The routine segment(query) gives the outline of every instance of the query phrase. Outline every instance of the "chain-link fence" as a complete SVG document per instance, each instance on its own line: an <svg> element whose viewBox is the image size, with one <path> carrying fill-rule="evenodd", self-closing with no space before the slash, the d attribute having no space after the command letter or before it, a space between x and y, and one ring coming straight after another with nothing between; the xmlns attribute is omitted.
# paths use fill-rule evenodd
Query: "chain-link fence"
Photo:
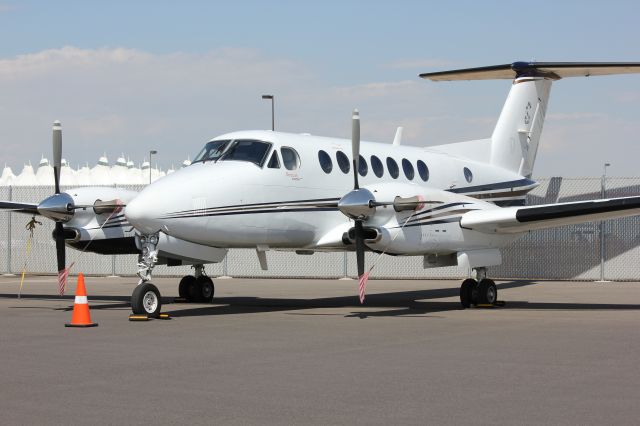
<svg viewBox="0 0 640 426"><path fill-rule="evenodd" d="M640 216L595 223L590 223L530 232L503 250L503 265L490 268L489 275L496 278L586 280L602 279L601 260L604 260L604 280L640 280ZM354 253L316 253L312 255L300 255L290 252L268 251L267 255L269 270L261 271L255 249L232 249L223 263L207 266L207 273L212 276L295 278L300 277L335 278L356 275ZM48 219L39 219L44 223L36 228L29 254L27 250L28 232L25 227L29 217L23 214L2 212L0 230L0 270L9 273L20 273L25 266L29 273L48 274L56 271L55 244L51 236L53 225ZM529 194L527 201L528 205L596 199L603 197L601 178L566 179L555 177L539 179L540 185ZM378 260L371 278L461 278L468 272L458 267L423 269L423 257L384 256ZM74 270L96 275L134 275L136 271L137 255L105 256L68 249L67 263L75 262ZM24 202L37 202L52 194L52 187L0 187L0 199ZM606 185L606 197L620 197L640 194L640 178L607 178ZM154 271L155 276L180 276L190 273L190 266L174 267L158 266ZM371 264L379 255L367 252L367 265ZM127 188L139 191L140 186Z"/></svg>

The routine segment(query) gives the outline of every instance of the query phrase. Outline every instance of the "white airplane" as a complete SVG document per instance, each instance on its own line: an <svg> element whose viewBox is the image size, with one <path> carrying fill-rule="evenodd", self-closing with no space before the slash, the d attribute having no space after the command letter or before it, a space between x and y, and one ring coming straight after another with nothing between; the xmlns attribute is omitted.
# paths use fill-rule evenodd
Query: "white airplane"
<svg viewBox="0 0 640 426"><path fill-rule="evenodd" d="M195 276L182 277L178 294L194 301L211 301L214 291L213 281L204 274L204 264L222 261L228 248L255 248L262 269L267 269L266 250L284 250L304 254L326 251L355 251L359 278L365 276L365 251L402 256L424 256L424 268L462 265L476 276L464 280L459 290L462 307L497 301L496 285L487 275L487 267L501 264L500 250L527 231L640 214L640 196L524 207L525 195L538 185L531 177L546 112L552 82L566 77L640 73L640 63L518 63L424 74L420 77L435 81L456 80L513 79L510 91L491 138L429 147L402 146L399 133L393 144L361 142L358 111L352 115L352 140L268 131L241 131L218 136L207 143L190 165L149 185L139 193L111 188L80 188L61 193L58 185L61 153L61 132L59 123L54 123L54 165L56 172L56 194L37 204L1 202L3 208L49 217L56 222L55 238L57 242L59 271L65 268L64 246L82 248L93 238L88 250L107 254L140 253L139 284L133 292L131 302L133 313L158 315L161 308L160 291L150 282L155 264L196 264Z"/></svg>

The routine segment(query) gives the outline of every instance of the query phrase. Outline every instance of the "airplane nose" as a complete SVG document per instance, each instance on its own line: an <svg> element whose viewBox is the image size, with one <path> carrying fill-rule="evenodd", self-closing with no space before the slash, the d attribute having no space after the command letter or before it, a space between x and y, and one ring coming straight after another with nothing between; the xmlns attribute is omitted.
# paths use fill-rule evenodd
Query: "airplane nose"
<svg viewBox="0 0 640 426"><path fill-rule="evenodd" d="M124 214L129 223L142 233L146 234L150 234L160 231L162 224L158 218L160 215L157 211L157 191L151 185L144 189L132 200L127 203Z"/></svg>

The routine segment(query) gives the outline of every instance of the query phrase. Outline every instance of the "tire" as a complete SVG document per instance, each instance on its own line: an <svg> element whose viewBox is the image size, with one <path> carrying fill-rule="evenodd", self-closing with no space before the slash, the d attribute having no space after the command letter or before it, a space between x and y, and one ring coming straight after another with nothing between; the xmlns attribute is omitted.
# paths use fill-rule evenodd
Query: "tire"
<svg viewBox="0 0 640 426"><path fill-rule="evenodd" d="M202 303L203 302L210 303L214 296L215 291L215 287L213 282L211 278L207 276L201 276L196 279L199 283L199 290Z"/></svg>
<svg viewBox="0 0 640 426"><path fill-rule="evenodd" d="M497 288L493 280L484 278L480 281L478 285L478 299L480 304L489 304L493 305L497 300Z"/></svg>
<svg viewBox="0 0 640 426"><path fill-rule="evenodd" d="M460 300L462 305L464 309L469 308L473 302L473 293L476 288L478 284L477 281L471 278L463 280L460 290Z"/></svg>
<svg viewBox="0 0 640 426"><path fill-rule="evenodd" d="M146 282L137 286L134 290L131 297L131 307L134 314L142 315L146 314L150 317L157 317L160 315L161 307L161 296L157 287L150 282Z"/></svg>
<svg viewBox="0 0 640 426"><path fill-rule="evenodd" d="M209 302L212 300L214 292L214 286L212 281L210 277L205 276L201 276L197 278L189 288L189 300L200 303L204 303Z"/></svg>
<svg viewBox="0 0 640 426"><path fill-rule="evenodd" d="M196 280L195 276L189 275L188 276L184 276L180 281L178 290L179 292L179 296L180 298L189 299L189 291L190 287L194 284Z"/></svg>

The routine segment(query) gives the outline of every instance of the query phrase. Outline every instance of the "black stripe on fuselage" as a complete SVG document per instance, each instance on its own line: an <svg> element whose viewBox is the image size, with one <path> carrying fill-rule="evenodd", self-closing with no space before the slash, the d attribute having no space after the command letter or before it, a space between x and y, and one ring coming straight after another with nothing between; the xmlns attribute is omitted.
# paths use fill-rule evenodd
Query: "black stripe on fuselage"
<svg viewBox="0 0 640 426"><path fill-rule="evenodd" d="M230 209L255 209L269 206L288 205L299 205L304 206L310 203L335 203L336 207L340 198L325 198L323 199L316 199L296 200L272 202L245 204L224 206L199 209L193 209L174 212L170 213L164 216L174 216L182 214L186 214L189 215L195 212L211 212Z"/></svg>
<svg viewBox="0 0 640 426"><path fill-rule="evenodd" d="M459 222L461 218L461 216L450 217L452 218L438 219L424 222L407 224L403 227L407 228L410 227L423 226L427 226L441 224ZM392 228L390 229L396 229L401 228L404 226L400 225Z"/></svg>
<svg viewBox="0 0 640 426"><path fill-rule="evenodd" d="M333 211L338 211L338 207L321 207L307 208L302 207L298 208L277 208L258 210L235 211L225 212L199 213L187 215L173 216L165 216L160 219L176 219L200 217L208 217L221 216L238 215L257 214L276 213L299 212L310 212Z"/></svg>

